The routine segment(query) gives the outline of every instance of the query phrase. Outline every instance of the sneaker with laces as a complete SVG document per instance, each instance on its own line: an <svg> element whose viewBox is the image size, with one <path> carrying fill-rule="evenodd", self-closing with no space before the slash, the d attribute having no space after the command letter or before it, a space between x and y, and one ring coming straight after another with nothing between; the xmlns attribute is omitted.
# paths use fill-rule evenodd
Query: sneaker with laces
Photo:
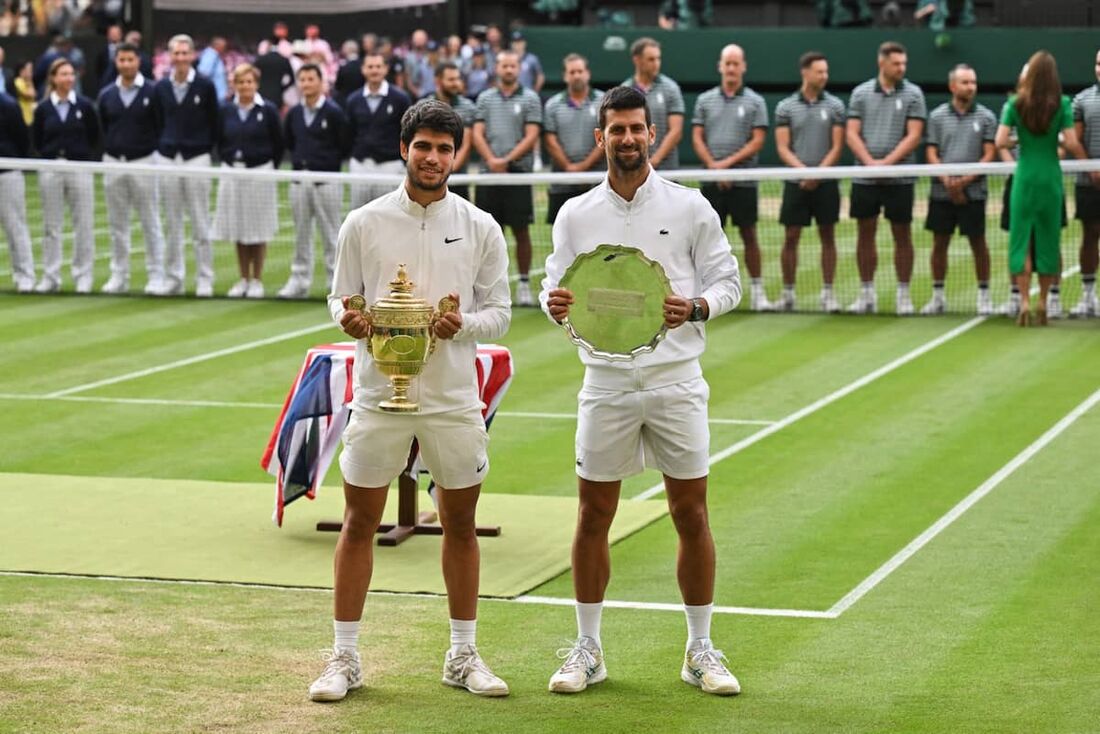
<svg viewBox="0 0 1100 734"><path fill-rule="evenodd" d="M309 687L309 698L314 701L338 701L343 699L348 691L361 688L363 684L359 654L356 650L341 648L323 651L322 656L326 664L321 674Z"/></svg>
<svg viewBox="0 0 1100 734"><path fill-rule="evenodd" d="M265 292L263 284L259 279L253 279L248 282L248 284L245 295L248 299L260 299L264 297Z"/></svg>
<svg viewBox="0 0 1100 734"><path fill-rule="evenodd" d="M896 314L903 316L912 315L915 311L908 288L904 289L898 288L895 301L896 309Z"/></svg>
<svg viewBox="0 0 1100 734"><path fill-rule="evenodd" d="M987 288L983 288L978 291L976 306L977 313L982 316L989 316L994 313L994 309L991 297Z"/></svg>
<svg viewBox="0 0 1100 734"><path fill-rule="evenodd" d="M1060 298L1060 293L1051 292L1048 297L1047 309L1046 309L1048 319L1059 319L1063 317L1063 310Z"/></svg>
<svg viewBox="0 0 1100 734"><path fill-rule="evenodd" d="M1100 311L1100 300L1094 292L1084 294L1077 305L1070 310L1069 315L1072 318L1087 318L1096 317Z"/></svg>
<svg viewBox="0 0 1100 734"><path fill-rule="evenodd" d="M999 314L1013 318L1015 318L1019 312L1021 303L1019 295L1012 295L1000 308L998 311Z"/></svg>
<svg viewBox="0 0 1100 734"><path fill-rule="evenodd" d="M941 315L945 313L946 307L944 298L940 295L934 294L932 298L920 311L921 315Z"/></svg>
<svg viewBox="0 0 1100 734"><path fill-rule="evenodd" d="M523 307L530 307L534 305L534 302L529 282L520 280L516 286L516 305Z"/></svg>
<svg viewBox="0 0 1100 734"><path fill-rule="evenodd" d="M823 312L830 313L836 313L840 311L840 306L832 290L822 290L820 298L820 307Z"/></svg>
<svg viewBox="0 0 1100 734"><path fill-rule="evenodd" d="M125 277L118 275L112 275L107 282L101 287L101 292L105 294L119 294L124 293L129 290L129 282Z"/></svg>
<svg viewBox="0 0 1100 734"><path fill-rule="evenodd" d="M292 277L277 293L277 297L281 299L302 299L308 297L310 285Z"/></svg>
<svg viewBox="0 0 1100 734"><path fill-rule="evenodd" d="M233 298L241 298L246 296L250 284L249 280L242 278L229 289L226 296Z"/></svg>
<svg viewBox="0 0 1100 734"><path fill-rule="evenodd" d="M768 299L763 286L754 286L751 291L751 309L755 312L768 312L774 310L774 306Z"/></svg>
<svg viewBox="0 0 1100 734"><path fill-rule="evenodd" d="M484 662L474 644L464 644L455 652L449 649L446 654L442 682L446 685L458 688L463 688L476 695L488 697L500 697L509 695L509 689L506 683L492 672Z"/></svg>
<svg viewBox="0 0 1100 734"><path fill-rule="evenodd" d="M708 641L698 642L686 651L681 674L682 681L701 688L704 692L719 695L738 695L741 691L738 680L726 667L724 663L729 661L721 650L714 649L712 642Z"/></svg>
<svg viewBox="0 0 1100 734"><path fill-rule="evenodd" d="M559 649L556 656L565 661L552 676L549 683L549 691L560 693L577 693L585 690L588 685L593 685L608 679L602 651L592 637L580 637L571 647Z"/></svg>

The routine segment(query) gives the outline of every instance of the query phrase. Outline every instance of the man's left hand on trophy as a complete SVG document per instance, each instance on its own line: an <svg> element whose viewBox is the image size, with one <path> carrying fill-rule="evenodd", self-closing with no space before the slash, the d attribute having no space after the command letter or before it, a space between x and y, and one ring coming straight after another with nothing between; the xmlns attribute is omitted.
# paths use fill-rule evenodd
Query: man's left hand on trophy
<svg viewBox="0 0 1100 734"><path fill-rule="evenodd" d="M436 337L440 339L452 339L462 328L462 319L459 307L459 297L457 293L451 293L440 302L440 314L433 324L433 330ZM447 303L448 299L454 303Z"/></svg>
<svg viewBox="0 0 1100 734"><path fill-rule="evenodd" d="M358 297L359 304L348 304L353 297L343 297L344 313L340 320L341 328L350 336L357 339L365 339L370 337L370 320L369 313L365 312L360 305L363 301L362 296Z"/></svg>

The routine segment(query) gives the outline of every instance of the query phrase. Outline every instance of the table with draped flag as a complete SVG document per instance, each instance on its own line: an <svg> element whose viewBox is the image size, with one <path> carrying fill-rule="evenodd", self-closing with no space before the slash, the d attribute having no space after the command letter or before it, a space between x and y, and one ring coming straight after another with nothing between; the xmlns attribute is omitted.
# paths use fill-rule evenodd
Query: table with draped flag
<svg viewBox="0 0 1100 734"><path fill-rule="evenodd" d="M286 506L304 496L313 500L339 446L343 431L350 417L350 406L353 395L355 342L340 342L310 348L287 396L261 461L261 467L276 478L274 522L281 527ZM512 379L513 369L510 351L501 345L478 345L475 363L482 404L482 415L488 427ZM415 477L420 470L415 441L407 470L402 478ZM411 515L415 518L415 479L412 479ZM408 505L407 493L402 491L400 502Z"/></svg>

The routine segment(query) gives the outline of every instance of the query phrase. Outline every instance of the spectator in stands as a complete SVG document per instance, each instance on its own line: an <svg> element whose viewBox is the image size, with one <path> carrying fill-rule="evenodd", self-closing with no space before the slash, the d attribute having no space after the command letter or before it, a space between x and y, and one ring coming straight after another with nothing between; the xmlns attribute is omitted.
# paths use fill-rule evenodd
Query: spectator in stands
<svg viewBox="0 0 1100 734"><path fill-rule="evenodd" d="M743 83L747 66L743 50L734 43L722 48L718 66L722 84L706 91L697 98L693 114L692 144L695 151L706 168L714 170L756 167L768 126L767 106L762 97ZM728 217L733 226L737 227L745 249L745 262L751 278L751 306L754 311L768 311L773 308L766 295L762 275L762 261L756 230L758 211L757 181L704 182L702 192L718 215L723 228Z"/></svg>
<svg viewBox="0 0 1100 734"><path fill-rule="evenodd" d="M973 255L978 284L977 309L980 316L994 313L989 291L990 259L985 235L987 182L983 176L965 176L941 176L933 178L925 228L933 233L933 251L931 257L933 284L933 297L921 310L922 315L943 314L946 309L945 282L948 266L948 247L955 229L968 238ZM929 116L926 157L929 164L991 162L995 156L994 140L997 123L993 112L976 102L977 80L975 71L967 64L958 64L949 73L948 82L952 100L935 108Z"/></svg>
<svg viewBox="0 0 1100 734"><path fill-rule="evenodd" d="M435 80L435 98L452 106L462 122L464 129L462 142L454 156L453 170L457 173L465 173L469 161L472 144L472 127L476 118L476 106L462 94L464 85L457 64L453 61L445 61L437 65L434 72ZM469 186L448 184L448 191L469 200Z"/></svg>
<svg viewBox="0 0 1100 734"><path fill-rule="evenodd" d="M419 74L420 83L418 89L421 98L434 96L436 89L434 70L439 62L439 48L437 43L433 40L429 40L427 46L427 53L422 59Z"/></svg>
<svg viewBox="0 0 1100 734"><path fill-rule="evenodd" d="M455 34L449 35L440 50L440 61L451 61L461 65L462 57L463 43L461 37Z"/></svg>
<svg viewBox="0 0 1100 734"><path fill-rule="evenodd" d="M211 152L218 141L219 125L218 96L213 83L194 69L195 47L191 36L181 34L170 38L168 45L173 65L170 74L158 82L154 88L157 110L163 125L158 150L161 163L176 166L207 167L211 165ZM211 181L207 179L175 176L169 172L159 181L160 193L163 197L166 235L165 281L157 295L183 295L186 270L183 240L183 219L186 212L190 220L196 266L196 297L213 296L214 276L208 206Z"/></svg>
<svg viewBox="0 0 1100 734"><path fill-rule="evenodd" d="M853 27L870 26L873 20L873 15L867 0L815 0L815 4L819 21L823 27Z"/></svg>
<svg viewBox="0 0 1100 734"><path fill-rule="evenodd" d="M26 213L24 173L17 170L0 170L0 225L6 234L10 258L10 269L17 293L28 293L34 289L35 269ZM30 135L18 102L10 95L0 91L0 157L25 158L30 155Z"/></svg>
<svg viewBox="0 0 1100 734"><path fill-rule="evenodd" d="M295 170L339 172L348 152L348 120L342 108L323 94L322 70L316 65L306 64L298 71L297 80L302 101L288 112L284 124L284 139ZM313 245L313 230L315 222L320 235L327 278L326 288L331 289L335 257L336 240L340 224L343 199L343 184L328 182L304 182L295 180L290 183L289 197L297 235L290 277L278 294L279 298L306 298L311 290L314 270Z"/></svg>
<svg viewBox="0 0 1100 734"><path fill-rule="evenodd" d="M19 67L18 73L13 82L13 92L21 108L25 122L29 127L32 123L34 110L37 100L37 93L33 81L33 62L28 60L23 62Z"/></svg>
<svg viewBox="0 0 1100 734"><path fill-rule="evenodd" d="M973 0L918 0L914 16L917 21L924 24L934 33L942 34L948 26L969 28L974 26L976 22Z"/></svg>
<svg viewBox="0 0 1100 734"><path fill-rule="evenodd" d="M56 59L66 57L67 39L60 35L56 35L52 38L51 43L35 61L34 72L33 76L35 88L39 97L45 96L47 77L49 68Z"/></svg>
<svg viewBox="0 0 1100 734"><path fill-rule="evenodd" d="M360 90L352 95L345 108L349 119L349 133L352 144L349 171L355 173L401 174L405 167L400 155L400 119L410 104L409 96L402 90L386 81L387 65L382 54L375 54L364 58L361 70L366 83ZM372 184L356 182L351 184L351 207L357 208L393 189L395 184Z"/></svg>
<svg viewBox="0 0 1100 734"><path fill-rule="evenodd" d="M258 55L253 63L260 76L260 87L258 93L264 100L273 104L282 111L287 107L283 96L294 83L294 74L290 61L277 51L276 47L269 41L265 39L257 46Z"/></svg>
<svg viewBox="0 0 1100 734"><path fill-rule="evenodd" d="M229 96L229 89L226 66L223 59L227 46L226 40L219 36L214 36L208 45L199 56L196 69L199 73L212 81L215 87L219 101L225 101Z"/></svg>
<svg viewBox="0 0 1100 734"><path fill-rule="evenodd" d="M1070 310L1071 317L1100 317L1100 303L1096 291L1096 277L1100 255L1098 244L1100 240L1100 171L1079 174L1075 188L1076 216L1082 223L1082 238L1079 254L1079 261L1083 290L1080 302ZM1094 71L1098 82L1076 95L1073 101L1073 110L1076 134L1088 157L1094 159L1100 158L1100 50L1094 59Z"/></svg>
<svg viewBox="0 0 1100 734"><path fill-rule="evenodd" d="M404 60L395 50L392 41L386 37L379 39L377 53L383 57L386 62L388 69L386 80L390 85L402 90L407 90L407 68Z"/></svg>
<svg viewBox="0 0 1100 734"><path fill-rule="evenodd" d="M658 25L664 30L691 30L711 26L713 22L713 0L664 0L658 11Z"/></svg>
<svg viewBox="0 0 1100 734"><path fill-rule="evenodd" d="M496 56L501 52L506 49L504 42L504 36L503 32L499 26L495 24L491 24L486 27L483 47L485 48L487 69L496 70Z"/></svg>
<svg viewBox="0 0 1100 734"><path fill-rule="evenodd" d="M470 99L476 101L482 92L489 88L492 82L492 76L487 66L487 58L483 46L477 46L472 52L470 67L465 76L465 94Z"/></svg>
<svg viewBox="0 0 1100 734"><path fill-rule="evenodd" d="M15 75L13 71L5 65L5 53L3 47L0 47L0 93L5 93L10 95L14 95L14 79Z"/></svg>
<svg viewBox="0 0 1100 734"><path fill-rule="evenodd" d="M360 52L359 57L361 57L379 51L379 37L373 33L367 33L362 35L360 42Z"/></svg>
<svg viewBox="0 0 1100 734"><path fill-rule="evenodd" d="M828 61L822 53L810 51L802 55L799 62L802 83L799 91L780 101L775 109L775 143L780 160L791 168L836 166L843 150L845 115L844 102L825 90L828 80ZM802 229L816 220L821 247L822 288L819 302L821 310L833 314L840 309L833 290L836 267L835 225L839 219L840 199L838 180L804 179L784 182L779 221L786 230L781 258L784 288L778 309L787 311L795 309L795 286L798 267L798 250Z"/></svg>
<svg viewBox="0 0 1100 734"><path fill-rule="evenodd" d="M104 138L104 160L109 163L152 164L160 138L161 126L154 93L154 82L145 78L141 71L138 48L121 42L113 52L113 62L116 67L116 79L101 90L97 102ZM157 188L152 178L127 173L112 172L104 174L103 180L111 244L111 276L102 289L104 293L125 293L130 289L131 212L136 210L143 229L147 278L145 293L155 295L164 288L164 238L158 213Z"/></svg>
<svg viewBox="0 0 1100 734"><path fill-rule="evenodd" d="M431 76L431 68L425 66L427 61L429 37L426 31L422 29L415 29L411 35L408 50L404 56L406 76L406 88L413 99L418 99L426 93L421 89L426 80L424 76Z"/></svg>
<svg viewBox="0 0 1100 734"><path fill-rule="evenodd" d="M996 134L997 148L1010 148L1014 146L1009 133L1015 129L1020 147L1011 198L1011 222L1009 236L1009 268L1016 278L1021 300L1017 323L1025 327L1032 323L1029 292L1032 270L1038 272L1040 292L1034 320L1040 325L1047 325L1047 296L1061 269L1059 207L1064 192L1058 150L1060 133L1063 147L1076 158L1088 157L1079 142L1074 128L1072 107L1068 98L1064 97L1054 57L1048 51L1039 51L1031 56L1023 72L1016 96L1009 100Z"/></svg>
<svg viewBox="0 0 1100 734"><path fill-rule="evenodd" d="M855 87L850 97L846 133L847 144L859 164L877 167L915 162L914 151L920 142L927 113L923 92L918 86L906 80L907 51L900 43L884 42L878 49L878 76ZM858 313L873 313L877 311L877 296L874 285L877 255L875 238L880 210L890 222L895 245L894 261L897 278L896 314L911 315L913 308L909 288L914 258L911 227L915 178L864 178L852 180L850 215L857 220L857 259L861 282L860 295L848 310Z"/></svg>
<svg viewBox="0 0 1100 734"><path fill-rule="evenodd" d="M567 88L549 99L544 110L544 143L555 171L575 173L602 169L606 164L603 150L596 145L593 131L598 125L598 110L604 92L590 88L590 74L587 59L579 54L572 53L563 58L563 78ZM548 195L547 223L553 224L562 205L569 199L591 189L592 185L551 184Z"/></svg>
<svg viewBox="0 0 1100 734"><path fill-rule="evenodd" d="M518 84L519 58L513 51L501 51L497 56L496 72L497 84L478 96L476 117L473 127L473 145L483 160L483 172L499 173L531 173L533 166L533 151L538 142L542 121L542 106L537 93ZM519 276L515 301L520 306L535 306L529 283L529 275L532 253L529 227L533 220L532 186L485 186L476 187L476 206L491 214L501 227L510 226L516 242L516 259Z"/></svg>
<svg viewBox="0 0 1100 734"><path fill-rule="evenodd" d="M213 230L214 239L235 242L241 279L228 290L227 297L263 298L264 293L262 278L267 243L273 240L278 230L277 203L277 182L273 179L252 180L228 176L219 184ZM220 158L225 165L240 169L260 169L273 170L282 160L284 144L278 108L258 95L260 76L256 68L247 62L234 67L232 78L235 96L219 108L219 124Z"/></svg>
<svg viewBox="0 0 1100 734"><path fill-rule="evenodd" d="M517 30L511 35L511 49L516 53L520 60L520 69L519 80L521 85L538 93L542 91L545 81L545 77L541 63L537 55L527 50L527 42L522 32Z"/></svg>
<svg viewBox="0 0 1100 734"><path fill-rule="evenodd" d="M343 107L352 93L361 88L363 81L361 69L362 63L360 53L360 44L353 40L347 40L342 44L340 65L337 71L332 90L333 101Z"/></svg>
<svg viewBox="0 0 1100 734"><path fill-rule="evenodd" d="M71 0L44 0L47 32L57 34L70 35L73 31L80 14L77 5Z"/></svg>
<svg viewBox="0 0 1100 734"><path fill-rule="evenodd" d="M661 73L661 45L649 36L635 40L631 47L631 55L634 67L634 75L623 82L623 86L633 87L645 95L653 123L656 128L656 141L649 159L655 169L674 169L679 167L678 146L682 138L685 106L679 85L669 77Z"/></svg>
<svg viewBox="0 0 1100 734"><path fill-rule="evenodd" d="M101 89L113 82L117 74L114 59L117 48L123 41L123 30L121 24L113 23L106 28L106 44L96 56L94 68L95 77Z"/></svg>
<svg viewBox="0 0 1100 734"><path fill-rule="evenodd" d="M69 208L74 236L71 271L77 293L91 293L94 272L94 175L90 172L44 170L38 173L44 230L42 245L43 274L34 291L40 293L55 293L61 286L62 245L65 206ZM59 57L52 62L47 72L47 97L36 106L33 127L35 146L41 158L80 161L99 160L100 126L94 103L75 91L75 70L71 62Z"/></svg>
<svg viewBox="0 0 1100 734"><path fill-rule="evenodd" d="M318 65L322 68L326 81L335 79L337 68L337 60L328 41L321 37L319 26L315 24L308 24L305 28L305 42L308 49L308 54L312 59L316 54L320 56Z"/></svg>
<svg viewBox="0 0 1100 734"><path fill-rule="evenodd" d="M271 43L280 54L289 59L293 51L293 46L289 37L289 30L287 24L282 21L278 21L273 24Z"/></svg>

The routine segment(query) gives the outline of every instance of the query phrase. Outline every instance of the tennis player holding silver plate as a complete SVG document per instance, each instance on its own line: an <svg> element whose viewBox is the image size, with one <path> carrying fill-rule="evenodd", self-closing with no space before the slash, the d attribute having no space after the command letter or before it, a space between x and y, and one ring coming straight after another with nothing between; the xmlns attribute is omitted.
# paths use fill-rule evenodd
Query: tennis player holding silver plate
<svg viewBox="0 0 1100 734"><path fill-rule="evenodd" d="M699 192L660 178L649 165L649 149L656 135L643 94L630 87L616 87L602 98L595 138L607 157L608 175L602 184L562 206L553 228L553 252L547 261L539 302L554 323L568 324L583 345L578 354L587 369L579 396L575 459L580 505L572 554L578 637L549 683L551 692L576 693L607 678L600 635L602 604L610 573L608 533L619 499L622 479L650 467L662 472L672 518L679 537L677 575L687 615L688 639L680 679L709 693L732 696L741 686L724 664L725 657L710 641L716 554L707 519L706 498L709 449L707 402L710 393L698 360L705 347L704 321L735 308L742 296L738 265L715 212ZM663 272L667 288L653 292L620 274L632 260L631 270ZM615 317L643 323L650 315L658 317L648 332L615 329ZM655 679L666 680L674 670L655 671ZM608 247L606 243L626 243L627 247Z"/></svg>

